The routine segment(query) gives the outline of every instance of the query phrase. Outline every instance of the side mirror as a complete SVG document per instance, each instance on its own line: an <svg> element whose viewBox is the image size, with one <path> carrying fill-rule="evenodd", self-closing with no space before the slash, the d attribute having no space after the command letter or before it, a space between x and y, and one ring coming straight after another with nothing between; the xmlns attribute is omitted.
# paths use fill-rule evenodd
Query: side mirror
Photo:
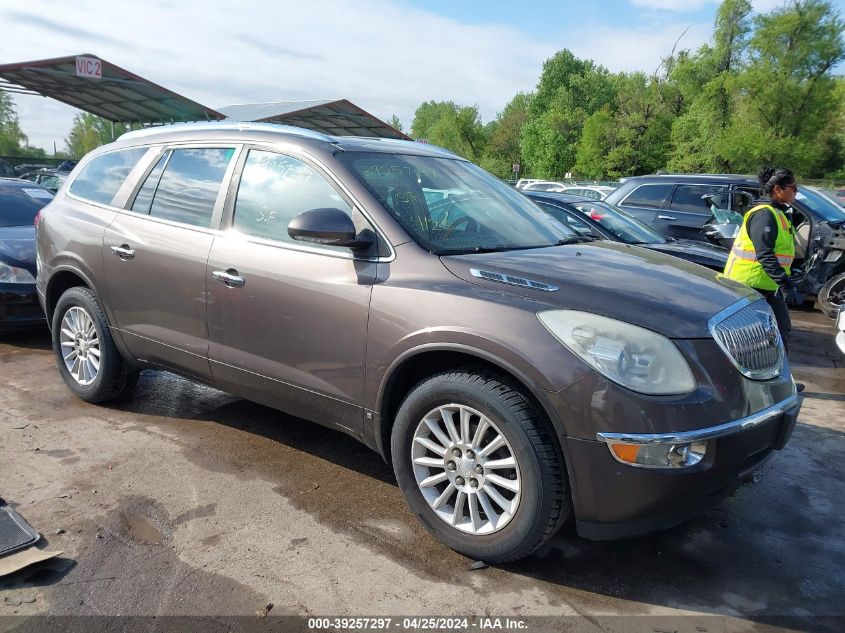
<svg viewBox="0 0 845 633"><path fill-rule="evenodd" d="M302 213L290 221L288 225L288 235L295 240L308 243L347 247L353 249L363 249L369 247L373 242L369 239L358 237L352 220L346 212L336 208L317 208Z"/></svg>

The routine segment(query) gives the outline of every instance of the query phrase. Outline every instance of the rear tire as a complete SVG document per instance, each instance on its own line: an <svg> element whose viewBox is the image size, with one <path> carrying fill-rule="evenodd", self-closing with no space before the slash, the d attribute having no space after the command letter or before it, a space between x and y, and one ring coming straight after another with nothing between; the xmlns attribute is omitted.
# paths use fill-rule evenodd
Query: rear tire
<svg viewBox="0 0 845 633"><path fill-rule="evenodd" d="M833 276L824 284L818 294L817 299L819 306L824 314L833 319L837 318L839 309L845 302L845 272Z"/></svg>
<svg viewBox="0 0 845 633"><path fill-rule="evenodd" d="M114 343L106 318L94 293L86 287L73 287L64 292L57 303L53 316L52 327L52 342L60 374L69 388L77 397L90 403L98 403L122 398L130 393L138 379L138 371L131 369L122 357Z"/></svg>
<svg viewBox="0 0 845 633"><path fill-rule="evenodd" d="M392 460L399 486L408 504L429 532L452 549L472 558L492 563L504 563L527 556L546 542L572 515L567 479L560 447L543 415L520 390L504 379L483 369L466 368L436 375L421 382L409 393L398 411L391 438Z"/></svg>

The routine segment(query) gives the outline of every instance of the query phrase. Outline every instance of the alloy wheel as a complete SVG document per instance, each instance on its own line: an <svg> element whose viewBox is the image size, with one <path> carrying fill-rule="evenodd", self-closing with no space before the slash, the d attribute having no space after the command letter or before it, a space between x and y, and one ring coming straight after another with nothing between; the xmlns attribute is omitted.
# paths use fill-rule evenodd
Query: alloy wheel
<svg viewBox="0 0 845 633"><path fill-rule="evenodd" d="M447 404L433 409L420 421L414 434L411 454L415 479L424 498L440 519L458 530L475 535L492 534L504 528L514 516L520 502L521 480L519 465L512 447L497 425L489 418L476 410L461 404Z"/></svg>
<svg viewBox="0 0 845 633"><path fill-rule="evenodd" d="M66 311L61 323L60 337L61 353L66 369L76 382L83 386L91 385L96 379L100 368L101 353L99 337L93 319L86 310L78 306L73 306Z"/></svg>

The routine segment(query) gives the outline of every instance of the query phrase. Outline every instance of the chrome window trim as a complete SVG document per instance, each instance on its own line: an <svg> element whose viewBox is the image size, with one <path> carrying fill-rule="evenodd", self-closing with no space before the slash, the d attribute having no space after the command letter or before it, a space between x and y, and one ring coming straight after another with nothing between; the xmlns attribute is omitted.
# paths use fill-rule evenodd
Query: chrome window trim
<svg viewBox="0 0 845 633"><path fill-rule="evenodd" d="M285 242L253 236L240 232L235 229L230 227L227 231L220 232L220 236L224 238L243 240L246 243L275 248L300 252L304 252L343 259L366 262L372 262L377 263L381 261L377 258L372 258L356 257L353 252L339 251L333 251L317 246L308 246L307 243L289 242Z"/></svg>
<svg viewBox="0 0 845 633"><path fill-rule="evenodd" d="M215 236L222 236L226 233L219 229L188 224L140 213L127 209L114 209L118 212L125 215L178 228L191 230Z"/></svg>
<svg viewBox="0 0 845 633"><path fill-rule="evenodd" d="M751 370L739 364L727 347L716 333L716 326L734 314L751 305L760 301L765 301L762 297L753 300L747 296L710 318L708 322L708 328L712 337L734 367L745 377L754 380L769 380L780 375L786 355L783 346L784 342L782 339L779 353L779 361L774 369L760 370Z"/></svg>
<svg viewBox="0 0 845 633"><path fill-rule="evenodd" d="M774 419L796 406L799 402L797 393L793 382L793 392L791 396L780 402L746 417L716 426L697 430L663 434L646 434L608 433L600 432L596 434L596 440L609 444L615 444L619 443L641 445L657 445L691 443L706 441L725 437L746 431L761 425Z"/></svg>

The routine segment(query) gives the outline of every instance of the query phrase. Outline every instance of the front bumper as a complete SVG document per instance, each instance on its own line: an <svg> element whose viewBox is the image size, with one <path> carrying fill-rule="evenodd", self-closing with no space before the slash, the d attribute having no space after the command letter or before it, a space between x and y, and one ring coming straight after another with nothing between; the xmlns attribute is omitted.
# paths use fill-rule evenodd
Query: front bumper
<svg viewBox="0 0 845 633"><path fill-rule="evenodd" d="M20 284L0 283L0 332L17 330L42 326L47 322L38 298L34 284Z"/></svg>
<svg viewBox="0 0 845 633"><path fill-rule="evenodd" d="M776 450L783 448L792 433L801 405L798 396L794 394L782 402L742 419L713 427L676 433L644 434L598 433L595 441L562 436L570 476L577 530L582 537L598 540L606 540L630 537L671 527L701 512L710 504L733 491ZM621 442L631 444L680 443L708 441L707 454L699 464L686 468L641 468L617 461L610 452L608 443Z"/></svg>

